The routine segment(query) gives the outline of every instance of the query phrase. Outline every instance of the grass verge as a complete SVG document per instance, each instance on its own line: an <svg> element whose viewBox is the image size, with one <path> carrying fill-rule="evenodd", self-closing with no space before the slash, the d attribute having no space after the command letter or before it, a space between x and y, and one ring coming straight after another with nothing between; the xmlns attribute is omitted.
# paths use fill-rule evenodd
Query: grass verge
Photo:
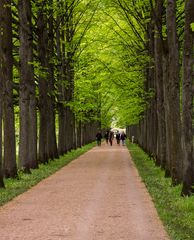
<svg viewBox="0 0 194 240"><path fill-rule="evenodd" d="M162 221L172 240L194 240L194 196L190 197L184 197L184 198L180 196L181 190L181 186L172 187L170 178L164 178L164 172L159 167L155 166L153 160L149 158L147 154L135 144L127 143L127 145L132 157L141 177L147 188L152 198L159 215Z"/></svg>
<svg viewBox="0 0 194 240"><path fill-rule="evenodd" d="M19 172L18 179L5 179L5 189L0 189L0 206L4 204L20 194L24 192L42 180L46 178L54 173L58 170L66 165L75 159L95 146L95 143L92 143L67 153L63 156L58 159L51 161L50 161L46 164L40 164L38 169L33 169L31 170L32 174L24 174L23 172Z"/></svg>

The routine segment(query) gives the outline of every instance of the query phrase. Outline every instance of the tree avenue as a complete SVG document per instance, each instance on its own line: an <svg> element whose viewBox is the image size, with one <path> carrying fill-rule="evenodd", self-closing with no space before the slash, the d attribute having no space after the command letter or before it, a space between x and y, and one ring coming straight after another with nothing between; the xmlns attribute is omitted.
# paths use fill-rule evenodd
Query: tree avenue
<svg viewBox="0 0 194 240"><path fill-rule="evenodd" d="M193 192L192 188L194 181L193 146L193 67L194 21L193 13L194 9L194 2L190 0L157 0L134 1L116 0L36 0L1 0L0 5L0 26L1 30L0 39L0 141L0 187L4 187L3 177L16 177L18 168L30 174L30 169L37 168L39 163L46 163L51 159L55 159L67 152L94 140L96 131L107 129L112 125L127 128L127 135L135 138L136 142L153 158L156 164L164 169L166 177L172 177L172 185L183 184L182 195L189 195Z"/></svg>

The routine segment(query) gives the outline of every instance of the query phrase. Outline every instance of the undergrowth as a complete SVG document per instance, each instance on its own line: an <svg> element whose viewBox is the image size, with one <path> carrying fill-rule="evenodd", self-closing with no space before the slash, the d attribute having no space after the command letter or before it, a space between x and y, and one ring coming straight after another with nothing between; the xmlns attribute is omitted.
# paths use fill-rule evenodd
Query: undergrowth
<svg viewBox="0 0 194 240"><path fill-rule="evenodd" d="M18 178L16 179L5 179L5 188L1 188L0 191L0 206L4 204L20 194L24 192L42 180L46 178L54 173L58 170L66 165L81 155L89 150L93 147L94 147L95 143L92 143L77 149L69 152L63 156L58 159L50 161L46 164L40 164L38 169L33 169L31 170L31 174L26 174L21 171L18 174Z"/></svg>
<svg viewBox="0 0 194 240"><path fill-rule="evenodd" d="M128 142L127 145L128 147L134 162L138 170L143 182L144 182L152 198L159 215L162 221L172 240L194 240L194 196L190 197L180 197L181 189L181 185L172 188L172 186L170 178L164 178L164 172L159 167L155 166L153 159L150 159L148 155L140 148L136 145Z"/></svg>

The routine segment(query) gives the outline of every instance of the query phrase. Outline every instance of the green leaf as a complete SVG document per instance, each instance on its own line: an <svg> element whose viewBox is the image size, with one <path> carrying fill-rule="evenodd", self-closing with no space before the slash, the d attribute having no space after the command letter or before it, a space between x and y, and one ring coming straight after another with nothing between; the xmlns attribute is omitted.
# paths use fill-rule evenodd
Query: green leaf
<svg viewBox="0 0 194 240"><path fill-rule="evenodd" d="M192 23L190 24L192 31L194 31L194 23Z"/></svg>

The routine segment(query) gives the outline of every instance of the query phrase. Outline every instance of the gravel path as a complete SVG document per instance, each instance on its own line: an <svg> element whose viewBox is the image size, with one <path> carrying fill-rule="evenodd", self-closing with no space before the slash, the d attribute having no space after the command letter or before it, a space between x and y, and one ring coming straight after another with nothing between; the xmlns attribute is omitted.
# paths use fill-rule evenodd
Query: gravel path
<svg viewBox="0 0 194 240"><path fill-rule="evenodd" d="M144 185L138 175L126 147L113 145L112 147L103 144L103 146L94 148L71 163L50 177L44 180L31 189L0 208L0 239L3 240L106 240L167 240L169 239L158 217L150 197Z"/></svg>

